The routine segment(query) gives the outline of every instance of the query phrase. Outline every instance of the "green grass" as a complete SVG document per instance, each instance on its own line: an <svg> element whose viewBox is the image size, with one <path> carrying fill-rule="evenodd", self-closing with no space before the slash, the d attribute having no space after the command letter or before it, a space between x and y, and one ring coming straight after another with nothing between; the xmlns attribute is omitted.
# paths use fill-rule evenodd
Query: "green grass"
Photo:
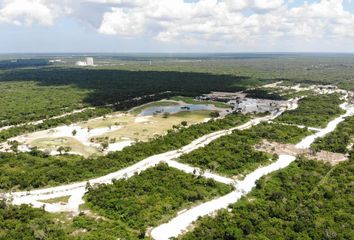
<svg viewBox="0 0 354 240"><path fill-rule="evenodd" d="M41 202L46 203L52 204L57 203L68 203L70 196L62 196L64 197L60 197L46 200L41 200Z"/></svg>
<svg viewBox="0 0 354 240"><path fill-rule="evenodd" d="M215 107L222 108L231 108L231 106L227 104L222 102L212 101L203 101L195 100L194 98L190 97L178 96L176 96L169 99L176 101L180 101L184 102L188 104L211 104L215 106Z"/></svg>

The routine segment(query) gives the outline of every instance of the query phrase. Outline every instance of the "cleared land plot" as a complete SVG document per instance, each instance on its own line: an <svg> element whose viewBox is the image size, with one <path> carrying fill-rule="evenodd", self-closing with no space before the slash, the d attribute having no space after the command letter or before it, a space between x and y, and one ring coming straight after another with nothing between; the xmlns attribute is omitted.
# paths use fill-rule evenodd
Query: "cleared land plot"
<svg viewBox="0 0 354 240"><path fill-rule="evenodd" d="M302 149L296 148L296 146L292 144L285 144L274 142L270 142L266 140L264 140L259 144L255 145L256 150L261 151L267 152L273 154L284 155L291 155L295 156L299 155L304 156L309 159L317 160L329 163L329 164L334 165L338 164L341 162L348 160L347 156L343 154L339 153L335 153L326 151L321 151L315 152L309 149Z"/></svg>
<svg viewBox="0 0 354 240"><path fill-rule="evenodd" d="M117 124L122 127L121 129L104 134L99 138L115 139L115 142L130 140L139 141L146 141L157 136L164 134L175 125L181 124L181 122L186 121L188 125L190 125L202 122L209 117L210 111L196 111L190 112L188 111L169 115L166 119L160 115L148 117L140 117L136 118L132 116L124 116L122 120Z"/></svg>
<svg viewBox="0 0 354 240"><path fill-rule="evenodd" d="M41 149L52 152L53 151L57 151L59 147L69 147L71 153L78 153L86 157L90 156L94 154L98 154L99 152L97 148L86 146L75 139L70 137L54 138L49 138L39 138L34 140L30 142L31 146L35 146L39 149Z"/></svg>
<svg viewBox="0 0 354 240"><path fill-rule="evenodd" d="M110 185L102 185L96 188L89 189L86 196L87 204L96 212L109 219L121 221L133 230L140 232L145 231L148 227L157 225L167 221L174 216L180 211L191 206L218 196L226 194L232 190L231 186L218 183L213 180L191 175L169 167L162 163L155 167L147 170L126 180L119 180L115 181Z"/></svg>
<svg viewBox="0 0 354 240"><path fill-rule="evenodd" d="M189 127L171 131L167 134L159 137L147 142L140 142L125 148L121 151L111 153L106 156L101 156L86 158L76 155L48 156L42 152L34 151L30 153L0 153L0 190L32 189L47 186L55 186L61 184L90 179L96 177L105 175L129 166L150 156L162 153L180 148L190 143L194 140L207 134L220 130L227 129L241 125L249 120L249 116L238 114L231 114L222 119L213 120L203 123L193 125Z"/></svg>
<svg viewBox="0 0 354 240"><path fill-rule="evenodd" d="M120 143L128 141L138 142L143 141L147 141L158 136L166 134L168 130L173 129L173 126L179 125L183 122L186 122L188 126L194 124L202 122L209 118L210 111L200 110L202 111L187 111L169 115L167 118L160 115L144 117L137 117L133 115L117 113L113 115L109 115L87 121L78 125L85 131L103 128L112 128L112 129L107 132L85 140L85 142L80 142L80 139L75 139L69 131L68 136L52 137L56 133L52 131L45 131L29 134L24 138L26 139L24 143L32 147L37 147L42 150L49 151L56 151L60 147L69 147L71 148L70 152L76 153L87 157L96 154L102 154L100 143L106 142L110 144L115 143ZM118 130L113 130L113 128L119 128Z"/></svg>
<svg viewBox="0 0 354 240"><path fill-rule="evenodd" d="M353 162L347 161L332 168L321 162L301 159L294 162L287 168L274 173L261 179L254 190L232 206L232 211L220 211L215 217L205 217L198 221L194 229L180 239L281 239L352 239L353 233L353 219L351 199L354 194L352 184L353 179L352 172L354 167Z"/></svg>
<svg viewBox="0 0 354 240"><path fill-rule="evenodd" d="M247 130L241 131L234 131L231 135L223 137L214 141L205 147L195 150L188 154L182 155L179 160L181 162L204 169L208 169L214 172L225 175L234 177L240 174L245 174L254 170L260 166L269 164L278 157L276 155L258 151L253 147L257 144L260 143L263 138L278 142L291 143L299 141L305 136L311 134L311 132L294 126L287 126L276 124L262 123Z"/></svg>
<svg viewBox="0 0 354 240"><path fill-rule="evenodd" d="M290 124L304 125L310 127L325 127L328 122L346 111L340 108L340 104L343 102L340 98L340 94L331 94L329 95L315 95L309 96L299 101L299 105L297 109L286 112L275 120L277 122L282 122Z"/></svg>

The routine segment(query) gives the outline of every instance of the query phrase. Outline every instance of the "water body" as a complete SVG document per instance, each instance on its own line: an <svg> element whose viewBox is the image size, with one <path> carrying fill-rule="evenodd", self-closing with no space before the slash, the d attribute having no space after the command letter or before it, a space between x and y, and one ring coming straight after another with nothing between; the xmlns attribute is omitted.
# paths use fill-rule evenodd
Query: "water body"
<svg viewBox="0 0 354 240"><path fill-rule="evenodd" d="M144 110L140 113L140 116L151 116L155 114L159 114L168 113L172 114L184 111L188 111L207 110L214 110L214 107L210 105L202 104L185 104L187 105L169 106L161 106L151 107Z"/></svg>

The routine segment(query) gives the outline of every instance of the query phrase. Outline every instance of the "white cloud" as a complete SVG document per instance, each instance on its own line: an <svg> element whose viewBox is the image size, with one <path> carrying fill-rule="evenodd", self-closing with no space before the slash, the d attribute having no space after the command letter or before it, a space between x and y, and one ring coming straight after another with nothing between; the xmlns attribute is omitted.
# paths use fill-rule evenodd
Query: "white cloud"
<svg viewBox="0 0 354 240"><path fill-rule="evenodd" d="M0 20L6 22L12 23L18 25L24 24L29 25L33 23L33 22L37 22L44 25L51 25L54 19L50 9L41 1L14 0L10 1L5 1L0 11Z"/></svg>
<svg viewBox="0 0 354 240"><path fill-rule="evenodd" d="M114 35L129 36L138 35L142 33L144 29L145 19L144 15L138 12L133 12L125 11L122 9L116 8L112 8L112 11L104 14L102 23L98 31L105 34Z"/></svg>
<svg viewBox="0 0 354 240"><path fill-rule="evenodd" d="M187 2L182 0L62 0L0 0L0 22L29 25L36 23L50 26L58 16L67 15L85 22L91 25L100 33L125 37L133 37L140 36L165 42L179 42L190 43L207 42L219 44L223 42L234 44L240 42L253 42L263 38L290 38L300 36L306 39L314 39L324 37L339 37L346 38L354 36L354 14L343 9L343 0L319 0L313 3L306 2L298 7L288 7L293 0L202 0L195 2Z"/></svg>

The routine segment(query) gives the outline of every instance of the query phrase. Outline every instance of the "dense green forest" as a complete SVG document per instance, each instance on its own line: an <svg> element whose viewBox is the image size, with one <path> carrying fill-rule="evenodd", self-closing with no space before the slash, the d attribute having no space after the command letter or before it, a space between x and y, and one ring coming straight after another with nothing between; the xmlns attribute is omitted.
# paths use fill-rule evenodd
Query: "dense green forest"
<svg viewBox="0 0 354 240"><path fill-rule="evenodd" d="M354 116L350 117L349 116L346 120L339 124L335 130L322 138L318 138L311 146L311 148L317 151L322 150L324 150L332 152L343 153L347 153L352 149L348 149L349 145L353 142L354 130Z"/></svg>
<svg viewBox="0 0 354 240"><path fill-rule="evenodd" d="M176 56L166 57L166 55L159 58L154 56L149 56L142 58L136 58L114 57L107 60L121 64L118 66L114 66L115 69L141 71L172 71L199 72L215 74L224 74L232 76L241 76L246 77L252 80L265 80L283 81L289 85L293 85L299 83L308 85L317 84L332 84L348 90L354 90L353 76L354 72L354 56L351 54L293 54L222 54L221 56L217 54L188 56ZM112 68L112 66L108 66L103 68ZM150 65L151 60L153 64Z"/></svg>
<svg viewBox="0 0 354 240"><path fill-rule="evenodd" d="M179 161L195 166L222 174L230 176L241 174L245 174L256 169L261 165L269 164L271 160L276 160L278 156L273 156L264 152L256 151L254 145L258 143L263 139L284 143L298 143L304 136L311 134L308 130L299 128L294 126L287 126L276 124L261 123L247 130L240 131L236 130L230 135L222 137L212 142L204 148L200 148L193 151L180 157Z"/></svg>
<svg viewBox="0 0 354 240"><path fill-rule="evenodd" d="M24 189L28 189L55 185L88 179L110 173L131 165L150 156L176 149L188 144L197 138L212 132L237 126L249 120L249 117L241 114L230 114L223 119L213 120L203 123L193 125L186 128L180 126L180 129L170 130L167 135L157 137L148 142L140 142L125 148L121 151L111 153L106 156L94 157L86 159L79 156L70 155L51 157L39 151L35 150L30 153L0 153L0 189L5 190L15 188Z"/></svg>
<svg viewBox="0 0 354 240"><path fill-rule="evenodd" d="M103 116L112 112L112 109L108 108L103 108L99 108L91 109L87 109L83 111L58 118L45 120L41 123L37 124L27 124L9 128L4 130L0 131L0 142L3 142L8 139L22 134L43 130L56 127L62 125L69 125L75 122L82 121L86 121L92 118L99 116Z"/></svg>
<svg viewBox="0 0 354 240"><path fill-rule="evenodd" d="M241 131L236 131L232 134L221 138L214 141L205 147L195 150L190 153L183 155L179 158L179 161L205 169L209 169L215 172L225 175L232 176L249 172L255 169L260 165L269 163L271 160L275 160L276 156L254 150L254 145L261 140L256 134L251 134Z"/></svg>
<svg viewBox="0 0 354 240"><path fill-rule="evenodd" d="M340 94L327 94L325 95L312 95L305 98L299 100L299 104L298 108L294 110L288 111L283 114L274 121L278 122L282 122L292 124L304 125L310 127L325 127L329 121L336 117L345 112L339 105L343 102L340 98Z"/></svg>
<svg viewBox="0 0 354 240"><path fill-rule="evenodd" d="M4 202L0 200L0 240L34 240L43 239L62 240L67 239L66 235L63 228L57 223L53 219L51 215L47 213L42 209L35 209L30 207L26 205L18 206L14 206L8 205Z"/></svg>
<svg viewBox="0 0 354 240"><path fill-rule="evenodd" d="M270 91L267 89L261 88L257 88L259 89L252 89L244 91L244 93L246 93L248 98L266 99L275 100L287 100L287 98L282 96L275 92Z"/></svg>
<svg viewBox="0 0 354 240"><path fill-rule="evenodd" d="M9 60L5 59L7 60L0 60L0 70L14 69L18 68L22 68L37 67L46 66L50 65L49 61L45 59L13 59Z"/></svg>
<svg viewBox="0 0 354 240"><path fill-rule="evenodd" d="M139 104L142 96L151 96L150 101L158 100L164 97L179 95L194 96L213 91L236 91L280 80L290 84L300 83L313 84L334 84L347 89L354 89L352 81L353 70L352 65L354 60L349 56L329 56L269 55L251 57L239 56L231 56L219 58L215 56L204 57L204 61L183 62L172 59L156 58L122 58L106 57L113 65L94 69L72 68L68 66L58 67L42 67L18 69L15 65L0 72L0 90L5 94L0 97L10 104L1 104L0 126L26 122L42 119L60 114L81 106L100 106L112 103L115 110L128 109ZM256 96L269 98L268 93L258 89L250 91ZM284 98L284 94L270 93L271 97ZM33 59L33 63L44 61L41 59ZM171 91L162 95L152 95ZM149 66L150 61L155 63Z"/></svg>
<svg viewBox="0 0 354 240"><path fill-rule="evenodd" d="M40 86L34 82L16 82L12 83L6 82L0 82L0 93L1 91L0 100L0 126L12 125L20 123L23 123L24 119L27 121L31 121L40 119L44 119L85 107L83 100L89 91L76 88L72 86L58 86L48 87Z"/></svg>
<svg viewBox="0 0 354 240"><path fill-rule="evenodd" d="M85 106L100 106L111 104L114 110L125 110L143 103L177 95L190 96L195 96L212 91L236 91L243 90L250 86L259 85L268 81L252 80L247 78L220 74L162 71L132 71L95 69L65 68L38 68L34 69L19 69L0 73L0 89L4 94L0 97L2 113L0 113L0 126L15 124L37 120L57 115Z"/></svg>
<svg viewBox="0 0 354 240"><path fill-rule="evenodd" d="M181 239L202 239L206 240L219 239L316 239L352 239L354 226L352 199L354 192L352 187L354 166L353 159L342 163L332 168L319 161L312 161L304 159L299 159L287 168L276 172L257 181L257 186L253 191L231 206L232 211L222 210L214 217L205 217L198 221L194 230L181 237Z"/></svg>
<svg viewBox="0 0 354 240"><path fill-rule="evenodd" d="M261 138L281 143L286 143L295 144L299 142L305 137L313 133L314 132L310 131L306 128L300 128L295 126L285 125L280 124L271 122L273 123L261 123L245 131L254 134Z"/></svg>
<svg viewBox="0 0 354 240"><path fill-rule="evenodd" d="M130 227L144 234L147 227L156 226L161 223L166 221L177 214L177 212L190 206L230 192L233 187L219 183L211 179L207 179L182 172L182 171L171 168L165 163L161 163L155 167L147 170L126 180L119 180L113 181L113 184L107 185L102 185L89 189L86 197L87 203L93 210L110 219L119 220Z"/></svg>

